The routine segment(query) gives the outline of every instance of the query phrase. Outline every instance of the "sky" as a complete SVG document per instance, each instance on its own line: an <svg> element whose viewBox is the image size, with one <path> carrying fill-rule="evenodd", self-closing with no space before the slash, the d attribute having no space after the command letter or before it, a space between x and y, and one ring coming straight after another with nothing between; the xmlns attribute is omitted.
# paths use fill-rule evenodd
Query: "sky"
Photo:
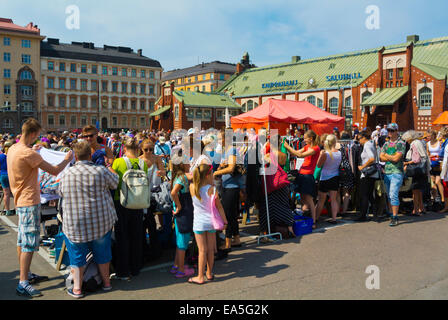
<svg viewBox="0 0 448 320"><path fill-rule="evenodd" d="M251 62L259 67L291 61L291 56L300 56L305 59L402 43L406 42L406 36L416 34L423 40L437 37L448 36L447 0L428 0L424 1L406 0L226 0L124 0L0 0L0 17L13 19L14 23L24 26L31 22L38 25L42 34L48 38L59 38L61 43L69 43L73 41L92 42L98 47L106 45L131 47L135 51L143 48L143 55L159 61L165 71L192 66L203 62L220 61L232 63L238 63L245 52L249 53ZM66 13L66 8L75 5L79 10L79 29L67 28L67 21L74 22L73 11Z"/></svg>

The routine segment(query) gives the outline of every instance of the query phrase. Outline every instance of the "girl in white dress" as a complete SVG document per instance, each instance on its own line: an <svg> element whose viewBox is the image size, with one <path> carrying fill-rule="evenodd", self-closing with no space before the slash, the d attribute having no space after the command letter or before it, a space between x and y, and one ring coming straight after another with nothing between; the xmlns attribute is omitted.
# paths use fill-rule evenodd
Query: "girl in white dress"
<svg viewBox="0 0 448 320"><path fill-rule="evenodd" d="M204 272L207 264L206 277L208 281L214 280L213 268L214 262L214 257L216 245L216 238L212 220L212 205L216 206L226 227L227 220L221 203L217 195L213 204L211 199L216 193L216 189L213 185L213 173L212 166L207 164L201 164L193 170L193 183L189 185L190 191L193 201L193 230L199 251L198 264L198 277L189 278L188 282L195 284L205 284Z"/></svg>

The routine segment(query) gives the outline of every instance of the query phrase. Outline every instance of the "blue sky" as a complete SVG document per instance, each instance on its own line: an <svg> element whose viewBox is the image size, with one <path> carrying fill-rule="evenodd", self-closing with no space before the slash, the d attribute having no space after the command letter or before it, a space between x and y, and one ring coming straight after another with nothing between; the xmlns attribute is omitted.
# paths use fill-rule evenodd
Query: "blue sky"
<svg viewBox="0 0 448 320"><path fill-rule="evenodd" d="M13 19L16 24L25 25L32 21L39 26L43 35L52 38L59 38L62 42L81 41L92 42L101 48L104 44L142 49L145 56L158 60L165 70L188 67L198 63L217 60L234 63L238 62L246 50L250 55L251 61L258 66L262 66L290 61L292 55L298 55L304 59L405 42L407 35L418 34L422 40L448 35L448 0L409 1L403 0L228 0L221 1L215 0L129 0L125 1L111 0L41 0L37 1L15 0L2 0L0 4L0 16ZM80 10L80 30L70 30L66 28L66 8L70 5L77 5ZM379 10L379 30L369 30L364 23L370 15L365 12L368 5L376 5Z"/></svg>

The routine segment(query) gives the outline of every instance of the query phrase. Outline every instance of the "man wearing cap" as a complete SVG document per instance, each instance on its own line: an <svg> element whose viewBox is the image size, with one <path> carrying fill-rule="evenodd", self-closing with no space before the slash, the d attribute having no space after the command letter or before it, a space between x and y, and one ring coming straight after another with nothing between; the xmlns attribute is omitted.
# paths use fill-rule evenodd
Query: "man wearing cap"
<svg viewBox="0 0 448 320"><path fill-rule="evenodd" d="M392 123L387 126L388 134L390 139L382 147L380 155L380 160L385 162L385 173L384 180L393 216L391 218L390 226L396 226L398 223L399 197L399 192L404 178L403 159L406 148L405 142L399 138L398 130L398 126L396 123Z"/></svg>
<svg viewBox="0 0 448 320"><path fill-rule="evenodd" d="M166 164L169 159L171 152L169 145L166 142L166 140L165 136L161 135L158 140L158 143L155 145L154 154L162 157Z"/></svg>

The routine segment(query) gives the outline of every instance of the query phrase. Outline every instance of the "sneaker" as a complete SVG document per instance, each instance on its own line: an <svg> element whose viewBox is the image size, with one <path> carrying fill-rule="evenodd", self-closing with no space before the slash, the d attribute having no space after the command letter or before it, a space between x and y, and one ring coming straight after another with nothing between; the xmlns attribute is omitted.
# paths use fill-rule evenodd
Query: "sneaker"
<svg viewBox="0 0 448 320"><path fill-rule="evenodd" d="M11 210L7 211L6 211L5 215L8 216L13 216L16 214Z"/></svg>
<svg viewBox="0 0 448 320"><path fill-rule="evenodd" d="M130 281L130 277L120 277L115 274L111 274L110 277L111 280L115 280Z"/></svg>
<svg viewBox="0 0 448 320"><path fill-rule="evenodd" d="M73 288L69 289L68 288L67 292L69 295L77 299L85 297L84 296L81 292L80 294L74 293Z"/></svg>
<svg viewBox="0 0 448 320"><path fill-rule="evenodd" d="M195 272L193 268L189 268L185 267L184 270L184 272L178 271L177 272L175 275L176 279L177 278L192 277L190 276L194 275L194 271Z"/></svg>
<svg viewBox="0 0 448 320"><path fill-rule="evenodd" d="M33 298L42 296L42 294L39 290L35 289L32 285L28 283L27 285L23 286L20 284L19 283L16 289L16 293L21 296L25 296Z"/></svg>
<svg viewBox="0 0 448 320"><path fill-rule="evenodd" d="M112 290L112 286L110 284L109 286L105 287L107 286L102 286L102 290L105 291L111 291Z"/></svg>
<svg viewBox="0 0 448 320"><path fill-rule="evenodd" d="M178 270L178 267L177 267L173 265L170 270L169 272L172 274L176 274Z"/></svg>
<svg viewBox="0 0 448 320"><path fill-rule="evenodd" d="M388 225L392 227L394 226L397 226L398 224L398 219L397 217L393 217L391 220L390 224Z"/></svg>
<svg viewBox="0 0 448 320"><path fill-rule="evenodd" d="M28 279L29 283L33 284L49 280L49 277L47 276L40 276L36 274L32 273L31 272L28 276Z"/></svg>

